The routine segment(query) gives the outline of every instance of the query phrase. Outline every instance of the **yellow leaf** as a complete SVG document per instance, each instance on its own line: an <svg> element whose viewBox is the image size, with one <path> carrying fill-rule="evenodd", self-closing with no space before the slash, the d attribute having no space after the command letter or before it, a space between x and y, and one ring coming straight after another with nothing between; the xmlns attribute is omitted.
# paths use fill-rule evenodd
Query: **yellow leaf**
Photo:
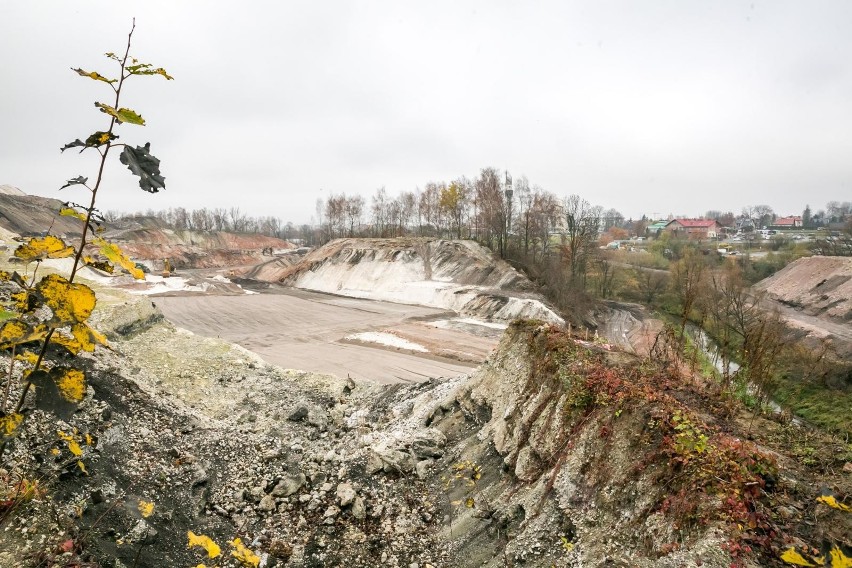
<svg viewBox="0 0 852 568"><path fill-rule="evenodd" d="M51 336L50 342L61 346L68 350L72 354L76 355L84 348L76 339L66 336L64 333L58 332Z"/></svg>
<svg viewBox="0 0 852 568"><path fill-rule="evenodd" d="M86 383L85 374L79 369L64 367L54 369L51 375L55 374L54 379L56 382L60 395L66 400L70 402L81 402L85 396L86 388Z"/></svg>
<svg viewBox="0 0 852 568"><path fill-rule="evenodd" d="M15 359L20 361L28 363L32 365L36 365L35 364L39 357L34 353L26 349L23 353L16 353Z"/></svg>
<svg viewBox="0 0 852 568"><path fill-rule="evenodd" d="M468 497L465 501L465 506L468 508L473 508L475 504L475 502L473 498L472 497Z"/></svg>
<svg viewBox="0 0 852 568"><path fill-rule="evenodd" d="M57 433L59 438L65 441L70 451L73 455L78 457L82 455L83 452L74 436L67 434L60 430Z"/></svg>
<svg viewBox="0 0 852 568"><path fill-rule="evenodd" d="M72 324L84 322L91 314L95 307L96 297L92 289L83 284L71 283L63 277L55 274L50 274L41 279L35 288L53 312L55 322L63 324Z"/></svg>
<svg viewBox="0 0 852 568"><path fill-rule="evenodd" d="M235 558L244 566L257 568L260 562L260 557L255 554L249 549L243 545L240 538L235 538L231 543L235 549L230 554Z"/></svg>
<svg viewBox="0 0 852 568"><path fill-rule="evenodd" d="M10 294L10 298L13 302L14 308L20 312L26 313L30 311L29 296L28 292L24 290Z"/></svg>
<svg viewBox="0 0 852 568"><path fill-rule="evenodd" d="M15 250L14 256L28 262L50 258L63 258L71 256L75 254L75 250L69 246L61 239L52 235L48 235L44 237L35 237L30 239L29 242L21 245Z"/></svg>
<svg viewBox="0 0 852 568"><path fill-rule="evenodd" d="M85 441L86 445L91 446L95 445L94 444L94 440L90 434L86 433L85 437Z"/></svg>
<svg viewBox="0 0 852 568"><path fill-rule="evenodd" d="M96 342L105 345L107 341L106 337L84 323L83 323L73 325L71 330L74 337L79 343L80 347L87 352L91 352L95 349Z"/></svg>
<svg viewBox="0 0 852 568"><path fill-rule="evenodd" d="M0 327L0 349L6 349L12 346L41 340L46 336L47 330L42 326L31 326L25 322L17 319L8 319Z"/></svg>
<svg viewBox="0 0 852 568"><path fill-rule="evenodd" d="M71 216L77 218L82 221L86 222L86 214L78 211L71 207L62 207L58 213L62 216Z"/></svg>
<svg viewBox="0 0 852 568"><path fill-rule="evenodd" d="M852 557L846 556L842 550L837 547L831 549L829 556L830 556L830 566L833 568L852 568Z"/></svg>
<svg viewBox="0 0 852 568"><path fill-rule="evenodd" d="M116 79L109 79L105 77L94 71L90 72L85 71L79 68L72 68L78 75L88 77L94 80L102 81L108 83L112 83L116 82Z"/></svg>
<svg viewBox="0 0 852 568"><path fill-rule="evenodd" d="M12 437L23 421L23 415L19 413L16 413L0 417L0 440L4 440Z"/></svg>
<svg viewBox="0 0 852 568"><path fill-rule="evenodd" d="M154 508L154 503L142 500L138 501L138 509L141 515L146 518L150 516L153 512Z"/></svg>
<svg viewBox="0 0 852 568"><path fill-rule="evenodd" d="M57 448L51 448L50 452L52 456L57 456L61 453L59 449Z"/></svg>
<svg viewBox="0 0 852 568"><path fill-rule="evenodd" d="M813 567L817 565L812 563L811 563L795 550L795 548L791 547L782 554L780 558L786 563L798 566Z"/></svg>
<svg viewBox="0 0 852 568"><path fill-rule="evenodd" d="M83 462L78 460L77 463L77 465L84 474L88 475L88 472Z"/></svg>
<svg viewBox="0 0 852 568"><path fill-rule="evenodd" d="M817 501L825 504L832 508L844 511L852 511L852 507L839 502L836 499L833 495L822 495L816 499Z"/></svg>
<svg viewBox="0 0 852 568"><path fill-rule="evenodd" d="M204 535L197 535L191 531L188 531L188 547L198 546L205 549L209 558L217 558L221 553L221 548L211 539Z"/></svg>
<svg viewBox="0 0 852 568"><path fill-rule="evenodd" d="M117 263L130 273L135 279L144 280L145 276L143 271L135 266L137 265L116 245L99 237L93 240L92 244L100 247L100 252L112 262Z"/></svg>

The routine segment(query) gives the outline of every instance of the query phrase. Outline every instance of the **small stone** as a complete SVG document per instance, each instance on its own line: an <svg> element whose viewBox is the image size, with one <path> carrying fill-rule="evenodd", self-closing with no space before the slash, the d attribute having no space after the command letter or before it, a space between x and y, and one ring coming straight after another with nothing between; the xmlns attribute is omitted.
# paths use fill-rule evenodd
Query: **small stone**
<svg viewBox="0 0 852 568"><path fill-rule="evenodd" d="M140 519L127 535L128 540L134 543L149 545L154 543L158 535L158 531L153 527L147 523L144 519Z"/></svg>
<svg viewBox="0 0 852 568"><path fill-rule="evenodd" d="M345 507L352 503L356 496L356 492L352 485L348 483L340 483L337 488L336 493L339 503L341 507Z"/></svg>
<svg viewBox="0 0 852 568"><path fill-rule="evenodd" d="M308 416L309 410L308 406L304 403L299 403L290 413L287 418L287 420L292 421L300 421L304 419Z"/></svg>
<svg viewBox="0 0 852 568"><path fill-rule="evenodd" d="M292 556L293 552L293 548L289 543L276 539L270 543L269 550L269 554L273 557L286 560Z"/></svg>
<svg viewBox="0 0 852 568"><path fill-rule="evenodd" d="M334 505L330 505L326 510L323 515L324 518L332 518L337 517L340 513L340 508Z"/></svg>
<svg viewBox="0 0 852 568"><path fill-rule="evenodd" d="M843 472L848 473L852 473L852 462L846 462L842 468Z"/></svg>
<svg viewBox="0 0 852 568"><path fill-rule="evenodd" d="M274 497L271 495L265 495L261 500L258 506L258 509L265 512L269 512L274 511L276 507L276 503Z"/></svg>
<svg viewBox="0 0 852 568"><path fill-rule="evenodd" d="M287 497L297 492L306 483L306 477L302 472L282 478L272 490L271 494L276 497Z"/></svg>
<svg viewBox="0 0 852 568"><path fill-rule="evenodd" d="M361 496L356 496L352 502L351 513L354 519L360 520L364 520L366 517L366 505L364 500Z"/></svg>
<svg viewBox="0 0 852 568"><path fill-rule="evenodd" d="M381 458L378 454L374 452L370 452L367 461L366 468L366 472L369 476L379 472L384 468L384 464Z"/></svg>
<svg viewBox="0 0 852 568"><path fill-rule="evenodd" d="M435 461L431 459L427 459L416 462L415 469L416 474L419 479L423 479L427 477L429 470Z"/></svg>

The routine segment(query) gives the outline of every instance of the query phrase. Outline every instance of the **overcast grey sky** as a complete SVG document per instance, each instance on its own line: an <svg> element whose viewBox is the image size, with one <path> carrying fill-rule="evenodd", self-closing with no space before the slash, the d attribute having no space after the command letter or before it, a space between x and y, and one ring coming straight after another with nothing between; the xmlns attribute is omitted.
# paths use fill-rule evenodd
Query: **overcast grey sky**
<svg viewBox="0 0 852 568"><path fill-rule="evenodd" d="M0 181L34 194L84 201L84 189L56 190L68 177L95 175L95 154L58 153L58 147L108 125L92 102L112 100L107 86L73 74L70 66L112 74L105 51L122 52L133 16L137 22L133 51L142 61L165 67L176 79L142 78L128 83L125 104L143 114L148 127L120 126L122 141L138 144L150 141L166 178L166 192L146 195L116 159L109 171L101 208L128 211L174 207L238 207L252 215L272 215L299 223L311 220L316 200L334 192L369 196L382 185L393 195L435 181L476 176L481 166L505 169L561 196L574 193L629 216L680 214L699 216L709 209L740 211L746 205L769 204L780 214L799 214L806 204L817 210L830 200L852 201L852 2L785 1L505 2L500 1L240 2L170 0L122 1L5 0L0 6Z"/></svg>

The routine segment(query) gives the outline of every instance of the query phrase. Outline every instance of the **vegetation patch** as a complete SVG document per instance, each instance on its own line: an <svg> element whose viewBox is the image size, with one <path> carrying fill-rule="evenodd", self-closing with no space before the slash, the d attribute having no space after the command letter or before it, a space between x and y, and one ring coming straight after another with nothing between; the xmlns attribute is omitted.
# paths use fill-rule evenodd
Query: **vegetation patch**
<svg viewBox="0 0 852 568"><path fill-rule="evenodd" d="M617 419L624 412L647 417L644 430L625 434L634 437L638 454L644 453L633 471L637 479L644 471L651 472L662 493L646 514L663 513L683 540L657 549L662 556L688 543L690 539L703 533L708 526L721 525L731 538L725 548L737 565L756 557L767 565L777 564L794 530L793 525L779 520L778 510L789 496L779 492L779 467L775 456L747 440L748 434L728 429L732 424L721 420L710 423L700 417L714 410L702 402L713 397L705 388L708 384L696 383L680 372L678 366L662 365L650 360L625 366L613 365L607 351L558 329L535 322L524 321L513 324L512 330L526 336L532 363L529 389L539 389L549 383L554 391L547 398L565 400L562 411L571 416L572 431L591 423L605 443L618 429ZM571 452L570 440L563 452Z"/></svg>

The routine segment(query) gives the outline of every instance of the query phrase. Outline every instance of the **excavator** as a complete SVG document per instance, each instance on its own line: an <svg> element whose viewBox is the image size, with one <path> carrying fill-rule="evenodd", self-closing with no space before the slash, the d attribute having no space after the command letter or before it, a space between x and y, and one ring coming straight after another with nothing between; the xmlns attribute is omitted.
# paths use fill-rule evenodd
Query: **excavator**
<svg viewBox="0 0 852 568"><path fill-rule="evenodd" d="M173 271L173 269L168 258L164 259L164 265L162 275L163 278L168 278L172 275Z"/></svg>

